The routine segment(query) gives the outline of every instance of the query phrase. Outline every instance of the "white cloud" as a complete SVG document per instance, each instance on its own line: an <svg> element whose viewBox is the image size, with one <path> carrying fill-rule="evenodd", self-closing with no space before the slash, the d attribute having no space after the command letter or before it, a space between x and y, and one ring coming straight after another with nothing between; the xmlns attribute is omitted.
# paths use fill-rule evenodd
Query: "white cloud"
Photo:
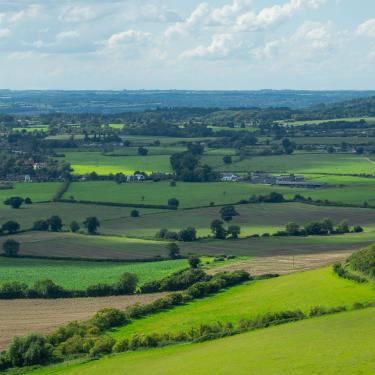
<svg viewBox="0 0 375 375"><path fill-rule="evenodd" d="M175 35L181 34L185 34L192 30L196 28L201 24L207 22L210 9L207 3L200 3L194 10L189 17L182 21L178 22L174 25L168 28L165 33L165 37L171 37Z"/></svg>
<svg viewBox="0 0 375 375"><path fill-rule="evenodd" d="M357 29L357 35L364 36L370 38L375 38L375 18L372 18L359 25Z"/></svg>
<svg viewBox="0 0 375 375"><path fill-rule="evenodd" d="M319 22L313 22L307 21L298 29L291 39L292 42L297 42L308 43L309 47L317 50L321 50L327 48L329 45L331 36L327 25Z"/></svg>
<svg viewBox="0 0 375 375"><path fill-rule="evenodd" d="M142 43L149 40L151 36L152 35L150 33L136 30L128 30L115 34L114 34L108 39L106 43L108 47L115 47L121 45L127 44Z"/></svg>
<svg viewBox="0 0 375 375"><path fill-rule="evenodd" d="M73 23L86 22L91 20L95 18L97 15L93 8L89 7L90 6L74 5L70 5L62 8L62 10L59 16L59 20L62 22L69 22Z"/></svg>
<svg viewBox="0 0 375 375"><path fill-rule="evenodd" d="M71 31L63 31L57 34L56 36L56 40L59 41L59 42L67 39L78 38L80 34L78 33L80 32L73 30L69 30Z"/></svg>
<svg viewBox="0 0 375 375"><path fill-rule="evenodd" d="M232 18L240 13L245 11L249 9L252 3L252 0L233 0L232 4L227 4L221 7L222 8L217 8L213 10L211 16L211 20L213 23L224 24L229 24L232 22Z"/></svg>
<svg viewBox="0 0 375 375"><path fill-rule="evenodd" d="M185 51L180 55L181 60L182 59L210 58L222 58L227 56L235 49L239 47L239 44L235 40L232 34L228 33L224 33L222 34L217 34L213 35L211 43L207 46L201 45L193 49Z"/></svg>
<svg viewBox="0 0 375 375"><path fill-rule="evenodd" d="M28 6L28 7L17 12L15 12L9 13L9 17L7 17L10 23L17 23L29 18L34 18L40 15L40 13L42 9L41 5L35 4L31 5Z"/></svg>
<svg viewBox="0 0 375 375"><path fill-rule="evenodd" d="M0 29L0 39L7 38L11 33L10 29L8 28L2 28L4 29Z"/></svg>

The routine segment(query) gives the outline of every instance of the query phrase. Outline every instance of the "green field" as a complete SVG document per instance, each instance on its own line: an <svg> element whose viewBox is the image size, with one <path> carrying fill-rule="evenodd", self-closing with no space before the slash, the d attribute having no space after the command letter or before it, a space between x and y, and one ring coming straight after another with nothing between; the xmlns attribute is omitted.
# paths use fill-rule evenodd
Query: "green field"
<svg viewBox="0 0 375 375"><path fill-rule="evenodd" d="M86 261L62 261L34 259L13 259L0 257L0 283L15 281L25 283L30 286L37 280L47 278L52 280L59 285L71 290L81 290L86 288L90 285L101 283L115 283L123 273L128 272L136 274L138 277L140 286L146 282L161 278L188 266L188 263L186 259L155 262L133 263L88 262Z"/></svg>
<svg viewBox="0 0 375 375"><path fill-rule="evenodd" d="M362 137L354 136L348 137L332 136L330 137L292 137L291 140L297 144L314 145L340 145L344 142L348 144L359 145L364 145L375 142L375 137Z"/></svg>
<svg viewBox="0 0 375 375"><path fill-rule="evenodd" d="M62 184L58 182L46 182L44 183L15 183L13 189L0 189L0 205L6 199L13 196L20 196L24 198L29 197L35 202L51 201L58 189Z"/></svg>
<svg viewBox="0 0 375 375"><path fill-rule="evenodd" d="M100 175L105 175L118 173L131 174L137 171L141 171L149 173L154 172L171 172L171 167L168 155L132 156L108 156L104 155L100 152L91 151L85 152L80 152L71 151L65 152L65 156L63 159L71 164L75 174L84 174L94 172Z"/></svg>
<svg viewBox="0 0 375 375"><path fill-rule="evenodd" d="M114 330L113 335L119 338L137 333L166 332L182 332L206 323L225 322L237 323L243 318L251 318L271 312L300 309L305 312L309 311L311 307L318 306L330 307L341 306L349 307L354 303L375 301L375 290L372 284L360 284L340 278L333 271L330 267L316 270L288 275L273 279L248 283L243 285L237 286L214 296L192 302L186 305L177 307L171 310L146 317L121 328Z"/></svg>
<svg viewBox="0 0 375 375"><path fill-rule="evenodd" d="M133 260L154 258L156 256L162 256L166 257L168 253L166 249L166 242L160 241L145 240L133 238L120 237L92 236L68 233L38 232L27 232L12 236L0 237L0 247L2 242L10 238L17 240L21 244L20 255L26 255L69 258L98 259L110 259Z"/></svg>
<svg viewBox="0 0 375 375"><path fill-rule="evenodd" d="M165 348L121 354L81 365L64 365L38 370L32 374L44 375L51 374L82 375L95 374L111 374L115 375L130 374L144 375L152 373L154 375L175 375L178 368L178 374L189 375L209 375L213 374L228 375L236 374L241 375L257 374L264 375L308 375L315 374L334 375L338 374L349 375L369 375L374 373L375 367L373 341L375 333L375 308L347 312L259 330L209 342L194 344L173 346Z"/></svg>
<svg viewBox="0 0 375 375"><path fill-rule="evenodd" d="M68 203L49 202L51 203L36 203L29 205L24 205L19 209L13 209L8 206L0 205L0 225L9 220L17 221L20 224L22 229L31 229L35 221L42 219L47 219L54 215L60 216L64 225L64 229L69 230L69 224L73 221L77 221L80 225L82 230L85 230L83 223L86 218L92 216L98 216L102 227L108 227L107 221L114 223L120 222L125 218L130 218L132 208L108 206L101 206L92 204L88 205ZM148 215L161 211L156 209L138 209L139 213L144 217ZM116 234L122 234L120 231ZM132 220L137 220L133 218Z"/></svg>
<svg viewBox="0 0 375 375"><path fill-rule="evenodd" d="M366 231L375 229L375 209L317 206L295 203L265 204L255 204L237 205L236 210L240 216L235 216L231 222L225 225L239 225L241 229L241 235L246 236L254 234L273 233L279 230L284 230L287 223L295 222L301 225L305 225L312 221L318 221L328 216L335 224L347 219L351 225L362 225ZM213 220L220 218L220 207L209 207L199 209L168 211L161 211L157 213L142 215L138 218L125 217L109 219L104 222L101 228L101 232L107 234L119 234L128 236L147 237L153 237L162 227L177 232L181 229L191 226L196 228L199 236L206 236L211 234L210 225Z"/></svg>
<svg viewBox="0 0 375 375"><path fill-rule="evenodd" d="M374 124L375 122L375 117L347 117L343 118L339 118L324 120L312 120L292 121L280 121L280 123L287 125L296 125L313 124L317 124L329 122L342 121L355 122L359 121L363 119L370 124Z"/></svg>
<svg viewBox="0 0 375 375"><path fill-rule="evenodd" d="M230 165L225 165L220 168L221 171L245 172L258 171L284 173L315 173L320 174L324 173L335 174L359 174L363 173L370 174L375 174L375 164L371 163L366 157L353 154L304 153L306 154L281 155L273 156L259 156L245 159Z"/></svg>

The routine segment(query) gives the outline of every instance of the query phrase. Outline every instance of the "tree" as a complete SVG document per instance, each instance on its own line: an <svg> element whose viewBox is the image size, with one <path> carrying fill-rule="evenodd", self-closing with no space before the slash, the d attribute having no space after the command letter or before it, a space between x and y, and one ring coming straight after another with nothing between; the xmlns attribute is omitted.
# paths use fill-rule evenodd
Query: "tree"
<svg viewBox="0 0 375 375"><path fill-rule="evenodd" d="M169 257L172 259L176 259L180 257L180 251L179 246L175 243L170 243L166 246L167 248Z"/></svg>
<svg viewBox="0 0 375 375"><path fill-rule="evenodd" d="M85 227L86 227L89 234L96 234L97 232L98 227L100 227L100 223L97 217L88 217L84 222Z"/></svg>
<svg viewBox="0 0 375 375"><path fill-rule="evenodd" d="M321 222L321 223L323 227L328 233L332 233L334 229L334 226L332 220L328 218L324 218Z"/></svg>
<svg viewBox="0 0 375 375"><path fill-rule="evenodd" d="M298 235L300 231L300 227L297 223L291 222L286 225L286 229L285 229L288 234L293 236Z"/></svg>
<svg viewBox="0 0 375 375"><path fill-rule="evenodd" d="M24 201L24 199L20 197L16 196L15 197L11 197L5 200L4 203L5 205L9 205L13 208L15 209L19 209Z"/></svg>
<svg viewBox="0 0 375 375"><path fill-rule="evenodd" d="M232 239L238 239L239 236L241 231L240 227L236 225L230 225L227 231L228 235L230 235Z"/></svg>
<svg viewBox="0 0 375 375"><path fill-rule="evenodd" d="M148 152L148 149L145 148L141 146L138 149L138 155L143 156L147 156Z"/></svg>
<svg viewBox="0 0 375 375"><path fill-rule="evenodd" d="M24 203L27 204L32 204L32 202L31 198L27 197L27 199L26 197Z"/></svg>
<svg viewBox="0 0 375 375"><path fill-rule="evenodd" d="M231 156L227 155L223 157L223 162L226 164L231 164L232 162L232 160Z"/></svg>
<svg viewBox="0 0 375 375"><path fill-rule="evenodd" d="M138 210L134 209L131 211L131 217L139 217L140 215Z"/></svg>
<svg viewBox="0 0 375 375"><path fill-rule="evenodd" d="M11 239L6 241L3 244L3 251L7 257L16 257L18 254L20 246L20 243L14 240Z"/></svg>
<svg viewBox="0 0 375 375"><path fill-rule="evenodd" d="M32 229L38 231L48 231L49 227L49 223L48 220L39 220L34 222L33 227Z"/></svg>
<svg viewBox="0 0 375 375"><path fill-rule="evenodd" d="M223 226L223 221L218 219L214 220L213 220L210 226L212 232L217 239L225 239L227 234L227 233L224 227Z"/></svg>
<svg viewBox="0 0 375 375"><path fill-rule="evenodd" d="M362 233L364 231L363 227L362 227L358 225L359 226L355 226L353 229L353 232L356 233Z"/></svg>
<svg viewBox="0 0 375 375"><path fill-rule="evenodd" d="M10 234L16 233L20 228L20 224L14 221L10 221L12 220L8 221L2 225L2 230L3 232L7 232Z"/></svg>
<svg viewBox="0 0 375 375"><path fill-rule="evenodd" d="M168 200L168 206L169 206L173 207L178 208L179 204L179 200L175 198L172 198Z"/></svg>
<svg viewBox="0 0 375 375"><path fill-rule="evenodd" d="M200 258L198 256L194 255L193 255L188 258L188 260L189 264L192 269L194 269L198 268L198 267L201 262Z"/></svg>
<svg viewBox="0 0 375 375"><path fill-rule="evenodd" d="M76 221L72 221L70 224L70 228L71 232L76 233L80 228L80 226L78 222Z"/></svg>
<svg viewBox="0 0 375 375"><path fill-rule="evenodd" d="M185 242L191 242L196 240L196 229L192 227L187 227L189 228L183 229L178 233L178 240Z"/></svg>
<svg viewBox="0 0 375 375"><path fill-rule="evenodd" d="M54 215L49 219L49 223L51 231L56 232L57 232L61 231L63 224L62 225L62 220L59 216L55 215Z"/></svg>
<svg viewBox="0 0 375 375"><path fill-rule="evenodd" d="M237 216L239 215L234 206L226 206L220 209L221 218L226 222L228 222L232 220L233 218L233 216Z"/></svg>
<svg viewBox="0 0 375 375"><path fill-rule="evenodd" d="M120 278L119 282L116 285L116 292L122 294L133 294L135 291L138 283L138 279L137 275L130 273L124 273Z"/></svg>
<svg viewBox="0 0 375 375"><path fill-rule="evenodd" d="M350 231L349 225L347 220L342 220L344 221L341 221L337 227L337 232L342 233L349 233Z"/></svg>

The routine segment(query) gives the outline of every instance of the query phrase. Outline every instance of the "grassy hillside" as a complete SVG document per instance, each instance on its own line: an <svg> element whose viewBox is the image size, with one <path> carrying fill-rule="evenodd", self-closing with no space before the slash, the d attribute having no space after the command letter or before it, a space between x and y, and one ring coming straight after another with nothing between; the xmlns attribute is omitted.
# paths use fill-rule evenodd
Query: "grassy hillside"
<svg viewBox="0 0 375 375"><path fill-rule="evenodd" d="M58 189L62 184L58 182L48 182L46 183L15 183L13 189L0 190L0 206L2 205L4 200L10 197L15 196L20 196L23 198L30 197L33 202L51 201Z"/></svg>
<svg viewBox="0 0 375 375"><path fill-rule="evenodd" d="M311 271L283 276L275 279L248 283L231 289L211 297L196 301L184 306L177 307L172 310L150 316L118 329L112 334L116 337L122 337L136 333L167 332L176 332L187 331L191 327L195 327L205 323L226 322L237 322L244 318L251 318L271 312L300 309L305 312L309 311L311 307L316 306L332 307L339 306L349 306L357 302L367 302L375 300L375 291L372 285L358 284L338 277L330 267Z"/></svg>
<svg viewBox="0 0 375 375"><path fill-rule="evenodd" d="M13 259L0 257L0 284L4 282L16 281L25 283L31 286L35 281L43 278L47 278L68 289L81 290L86 288L87 286L99 283L112 283L117 282L119 278L124 272L128 272L136 274L139 280L139 284L162 278L176 271L188 266L187 260L174 260L158 262L134 263L84 262L86 261L61 261L34 259Z"/></svg>
<svg viewBox="0 0 375 375"><path fill-rule="evenodd" d="M198 344L181 345L158 349L123 354L76 366L61 365L33 372L34 375L61 374L67 375L104 374L132 374L175 375L178 368L178 374L185 375L199 374L242 375L254 374L267 375L304 375L319 374L332 375L341 374L346 375L373 374L375 365L372 341L375 334L375 308L360 310L322 317L259 330L231 337Z"/></svg>

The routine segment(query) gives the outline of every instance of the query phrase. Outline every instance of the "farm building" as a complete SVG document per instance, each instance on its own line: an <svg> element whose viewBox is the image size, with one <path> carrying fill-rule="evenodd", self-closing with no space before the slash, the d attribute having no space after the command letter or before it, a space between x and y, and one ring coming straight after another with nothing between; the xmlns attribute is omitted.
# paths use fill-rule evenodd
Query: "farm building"
<svg viewBox="0 0 375 375"><path fill-rule="evenodd" d="M227 173L229 174L223 174L221 180L221 181L228 182L236 182L240 180L241 178L238 176L232 173Z"/></svg>

